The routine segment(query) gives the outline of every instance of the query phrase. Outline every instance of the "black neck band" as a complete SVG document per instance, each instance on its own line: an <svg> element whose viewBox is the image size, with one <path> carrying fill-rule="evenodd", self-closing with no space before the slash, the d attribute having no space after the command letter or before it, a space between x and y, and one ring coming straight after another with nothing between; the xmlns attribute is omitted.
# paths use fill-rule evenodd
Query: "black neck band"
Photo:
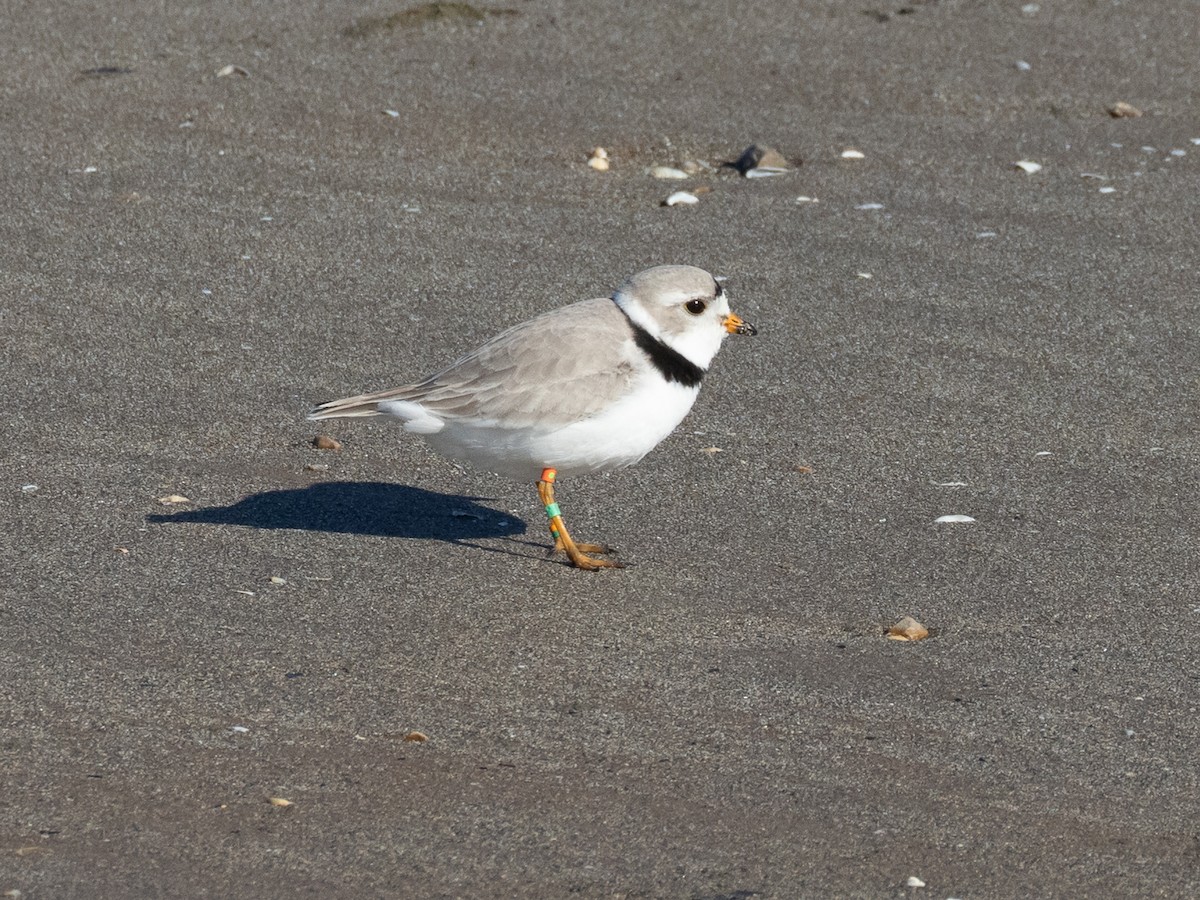
<svg viewBox="0 0 1200 900"><path fill-rule="evenodd" d="M698 387L706 371L654 336L630 319L635 344L643 351L651 363L668 382L674 381L686 387Z"/></svg>

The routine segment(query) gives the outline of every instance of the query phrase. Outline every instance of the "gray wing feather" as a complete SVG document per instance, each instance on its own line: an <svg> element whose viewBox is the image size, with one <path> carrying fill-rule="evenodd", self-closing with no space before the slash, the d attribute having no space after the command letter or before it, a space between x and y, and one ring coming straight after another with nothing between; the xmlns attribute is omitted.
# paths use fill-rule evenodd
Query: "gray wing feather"
<svg viewBox="0 0 1200 900"><path fill-rule="evenodd" d="M418 383L323 404L310 413L310 418L378 415L378 403L389 400L415 401L440 418L475 419L503 427L560 427L596 414L627 391L635 371L630 326L623 313L609 298L599 298L556 309L507 330L439 372Z"/></svg>

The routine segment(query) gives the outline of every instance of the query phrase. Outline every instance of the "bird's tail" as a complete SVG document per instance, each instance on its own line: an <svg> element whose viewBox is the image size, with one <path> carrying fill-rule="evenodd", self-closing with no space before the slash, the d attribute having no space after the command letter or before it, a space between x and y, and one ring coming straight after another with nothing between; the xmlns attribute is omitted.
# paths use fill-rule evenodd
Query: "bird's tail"
<svg viewBox="0 0 1200 900"><path fill-rule="evenodd" d="M307 419L311 421L341 417L366 417L380 415L379 402L388 392L359 395L325 402L315 407L307 414Z"/></svg>

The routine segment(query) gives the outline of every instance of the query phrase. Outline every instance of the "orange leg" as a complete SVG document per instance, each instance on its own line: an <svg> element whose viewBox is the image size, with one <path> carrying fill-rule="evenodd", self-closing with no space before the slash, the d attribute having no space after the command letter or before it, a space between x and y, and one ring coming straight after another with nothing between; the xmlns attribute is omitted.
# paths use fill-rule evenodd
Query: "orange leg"
<svg viewBox="0 0 1200 900"><path fill-rule="evenodd" d="M621 567L621 563L616 560L600 559L586 555L588 553L613 553L611 549L604 544L577 543L572 540L563 522L558 505L555 501L554 488L557 473L554 468L545 468L537 485L539 496L546 510L551 534L555 539L555 552L565 552L574 566L586 570L594 570L607 567Z"/></svg>

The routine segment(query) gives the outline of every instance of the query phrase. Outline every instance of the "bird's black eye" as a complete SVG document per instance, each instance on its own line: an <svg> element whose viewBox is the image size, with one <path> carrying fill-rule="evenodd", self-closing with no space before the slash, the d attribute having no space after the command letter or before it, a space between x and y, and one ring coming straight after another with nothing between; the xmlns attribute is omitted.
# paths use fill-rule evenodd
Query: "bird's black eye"
<svg viewBox="0 0 1200 900"><path fill-rule="evenodd" d="M699 315L705 311L707 305L704 299L696 298L688 301L685 305L688 312L694 315Z"/></svg>

